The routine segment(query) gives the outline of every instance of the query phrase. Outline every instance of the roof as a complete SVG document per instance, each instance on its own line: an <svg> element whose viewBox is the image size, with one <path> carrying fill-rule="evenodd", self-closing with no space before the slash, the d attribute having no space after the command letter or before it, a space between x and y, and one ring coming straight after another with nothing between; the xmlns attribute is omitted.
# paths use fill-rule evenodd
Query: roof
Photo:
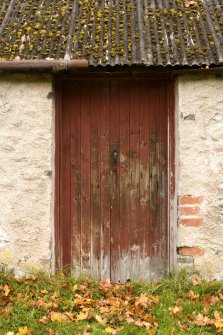
<svg viewBox="0 0 223 335"><path fill-rule="evenodd" d="M121 65L144 64L148 66L169 65L191 66L196 65L200 66L221 65L223 61L223 0L90 0L1 0L0 13L0 60L21 59L71 59L84 58L88 59L90 65Z"/></svg>

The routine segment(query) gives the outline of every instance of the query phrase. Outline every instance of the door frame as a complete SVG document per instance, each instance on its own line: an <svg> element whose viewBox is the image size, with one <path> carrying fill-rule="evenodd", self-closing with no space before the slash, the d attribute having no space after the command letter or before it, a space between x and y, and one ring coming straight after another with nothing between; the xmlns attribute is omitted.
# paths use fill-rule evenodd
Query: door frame
<svg viewBox="0 0 223 335"><path fill-rule="evenodd" d="M175 83L174 78L170 75L165 75L161 74L156 75L147 73L140 73L137 75L129 75L118 73L109 73L105 73L80 74L69 77L55 77L54 80L55 107L54 105L55 115L54 134L55 138L54 175L54 225L53 230L54 234L53 239L53 272L61 271L67 269L62 269L62 257L69 259L70 255L63 255L62 244L62 240L68 236L61 237L62 225L60 221L60 155L61 148L60 144L61 130L61 115L62 111L61 100L62 102L61 86L63 81L78 80L88 80L92 79L105 80L109 80L114 78L127 79L131 80L144 78L151 81L159 79L160 80L164 79L167 80L168 86L168 176L168 198L167 203L168 211L167 244L168 248L167 253L167 260L168 264L167 273L170 273L174 271L176 266L176 225L177 221L176 217L177 207L176 186L175 149L176 138L175 131Z"/></svg>

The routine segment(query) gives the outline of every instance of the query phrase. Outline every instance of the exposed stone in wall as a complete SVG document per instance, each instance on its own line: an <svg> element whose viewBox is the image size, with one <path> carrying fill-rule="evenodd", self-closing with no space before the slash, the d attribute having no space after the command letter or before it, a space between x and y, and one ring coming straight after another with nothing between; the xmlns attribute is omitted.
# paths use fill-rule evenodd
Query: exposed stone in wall
<svg viewBox="0 0 223 335"><path fill-rule="evenodd" d="M200 77L184 76L179 79L179 84L177 89L178 95L178 100L176 105L179 127L178 137L179 169L179 208L178 213L179 217L178 226L178 251L181 256L193 256L195 268L199 270L203 276L210 277L223 278L223 77L205 76Z"/></svg>
<svg viewBox="0 0 223 335"><path fill-rule="evenodd" d="M52 177L53 155L52 140L52 126L53 114L52 99L47 98L52 89L50 77L24 76L16 76L0 76L0 83L0 264L9 264L18 271L30 270L32 267L36 268L40 265L49 267L51 256L51 225L52 219L51 214L53 181Z"/></svg>

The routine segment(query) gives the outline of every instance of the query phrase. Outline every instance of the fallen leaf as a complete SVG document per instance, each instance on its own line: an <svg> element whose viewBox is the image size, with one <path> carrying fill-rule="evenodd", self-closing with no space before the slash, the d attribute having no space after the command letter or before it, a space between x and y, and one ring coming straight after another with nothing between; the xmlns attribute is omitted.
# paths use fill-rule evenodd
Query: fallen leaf
<svg viewBox="0 0 223 335"><path fill-rule="evenodd" d="M171 307L170 306L169 311L170 316L174 317L176 316L180 316L182 313L182 307L180 306L173 306L175 307Z"/></svg>
<svg viewBox="0 0 223 335"><path fill-rule="evenodd" d="M222 319L218 319L215 321L213 323L217 329L223 329L223 317Z"/></svg>
<svg viewBox="0 0 223 335"><path fill-rule="evenodd" d="M48 294L48 291L46 290L41 290L40 293L43 294Z"/></svg>
<svg viewBox="0 0 223 335"><path fill-rule="evenodd" d="M96 315L95 318L98 322L102 324L106 324L107 323L107 319L106 318L102 318L100 315Z"/></svg>
<svg viewBox="0 0 223 335"><path fill-rule="evenodd" d="M158 328L157 324L155 327L146 329L146 334L149 335L156 335L157 333L157 326Z"/></svg>
<svg viewBox="0 0 223 335"><path fill-rule="evenodd" d="M113 328L111 327L106 327L105 330L106 334L116 334L121 331L124 327Z"/></svg>
<svg viewBox="0 0 223 335"><path fill-rule="evenodd" d="M60 296L60 292L59 291L55 291L51 297L52 300L53 298L53 300L59 297Z"/></svg>
<svg viewBox="0 0 223 335"><path fill-rule="evenodd" d="M199 294L195 294L192 290L190 290L187 295L188 298L192 300L195 300L199 298Z"/></svg>
<svg viewBox="0 0 223 335"><path fill-rule="evenodd" d="M32 334L32 330L30 329L26 326L24 327L19 327L19 331L15 334L18 335L31 335Z"/></svg>
<svg viewBox="0 0 223 335"><path fill-rule="evenodd" d="M190 331L190 329L187 325L183 325L179 320L177 323L178 328L183 331L188 331L186 332Z"/></svg>
<svg viewBox="0 0 223 335"><path fill-rule="evenodd" d="M73 290L74 293L78 288L78 285L76 283L73 287L72 291Z"/></svg>
<svg viewBox="0 0 223 335"><path fill-rule="evenodd" d="M201 315L203 314L198 314L194 319L194 323L199 326L206 326L212 324L212 321L206 316Z"/></svg>
<svg viewBox="0 0 223 335"><path fill-rule="evenodd" d="M117 329L115 329L109 326L110 327L106 327L105 330L106 334L116 334L117 333Z"/></svg>
<svg viewBox="0 0 223 335"><path fill-rule="evenodd" d="M68 321L68 317L64 314L59 312L54 312L52 311L49 316L50 316L51 321L60 323L64 321Z"/></svg>
<svg viewBox="0 0 223 335"><path fill-rule="evenodd" d="M10 291L10 289L8 285L6 285L8 284L4 285L4 296L8 296L8 295Z"/></svg>
<svg viewBox="0 0 223 335"><path fill-rule="evenodd" d="M37 321L41 324L47 324L49 321L48 317L44 316Z"/></svg>
<svg viewBox="0 0 223 335"><path fill-rule="evenodd" d="M77 321L88 320L92 319L93 318L93 314L91 310L89 308L87 311L83 311L78 314L76 318Z"/></svg>
<svg viewBox="0 0 223 335"><path fill-rule="evenodd" d="M147 307L148 306L149 296L148 298L147 294L142 294L138 297L136 297L135 302L135 304L136 306L141 305L144 307Z"/></svg>
<svg viewBox="0 0 223 335"><path fill-rule="evenodd" d="M10 314L13 310L13 306L8 306L4 308L1 308L0 311L0 315L3 317L7 317L9 313Z"/></svg>
<svg viewBox="0 0 223 335"><path fill-rule="evenodd" d="M216 305L219 301L219 300L218 296L214 296L206 295L204 297L204 302L206 306L212 306Z"/></svg>
<svg viewBox="0 0 223 335"><path fill-rule="evenodd" d="M69 312L65 312L64 315L67 316L70 321L73 321L74 320L74 316L73 313Z"/></svg>

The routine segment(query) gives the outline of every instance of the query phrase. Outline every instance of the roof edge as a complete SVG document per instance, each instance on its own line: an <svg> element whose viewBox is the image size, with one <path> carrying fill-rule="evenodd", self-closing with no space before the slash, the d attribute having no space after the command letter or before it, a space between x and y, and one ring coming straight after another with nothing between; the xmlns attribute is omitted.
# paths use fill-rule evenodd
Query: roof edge
<svg viewBox="0 0 223 335"><path fill-rule="evenodd" d="M223 75L223 66L219 66L221 67L204 68L194 68L182 69L174 70L172 71L172 75L175 76L187 74L206 74L214 74Z"/></svg>
<svg viewBox="0 0 223 335"><path fill-rule="evenodd" d="M74 71L80 69L86 69L88 66L88 60L84 59L77 59L73 60L0 60L0 72L17 72L21 73L25 72L51 72L70 71Z"/></svg>

